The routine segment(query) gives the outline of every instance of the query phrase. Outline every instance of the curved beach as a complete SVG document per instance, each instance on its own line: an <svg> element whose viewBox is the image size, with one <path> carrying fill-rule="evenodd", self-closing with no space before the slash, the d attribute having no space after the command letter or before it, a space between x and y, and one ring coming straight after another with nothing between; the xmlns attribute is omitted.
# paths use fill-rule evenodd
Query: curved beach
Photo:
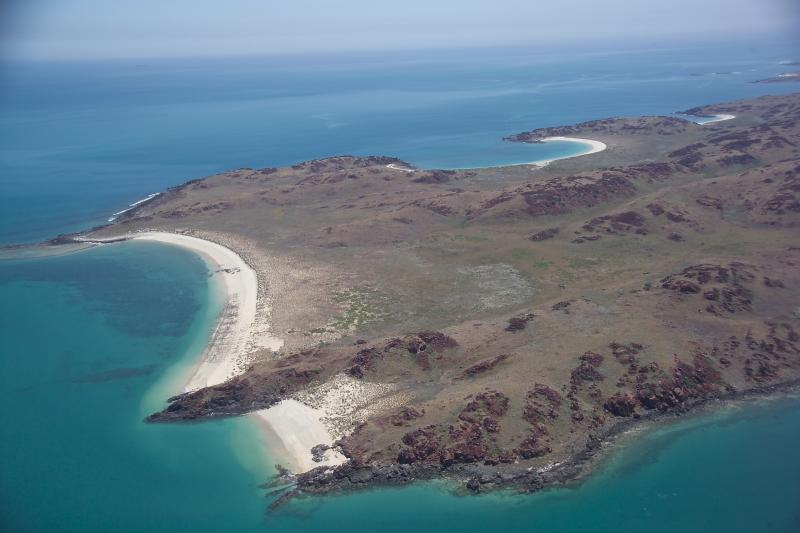
<svg viewBox="0 0 800 533"><path fill-rule="evenodd" d="M703 122L696 122L700 125L704 125L734 119L737 117L731 114L716 114L711 116L706 120L701 121Z"/></svg>
<svg viewBox="0 0 800 533"><path fill-rule="evenodd" d="M211 268L214 277L224 292L226 302L212 338L199 364L184 387L184 391L191 391L204 387L219 384L244 371L251 361L252 349L254 345L253 328L257 318L258 278L255 271L236 253L228 248L212 241L186 235L164 232L147 232L133 236L132 240L143 240L160 242L180 246L191 250L200 255ZM266 339L260 339L260 345L276 350L281 347L282 341L274 336Z"/></svg>
<svg viewBox="0 0 800 533"><path fill-rule="evenodd" d="M209 344L184 387L184 392L219 384L245 371L252 361L254 350L258 347L267 347L274 351L280 349L283 343L281 339L269 335L256 337L256 325L259 321L258 290L258 274L237 252L216 242L192 236L165 232L147 232L134 235L132 240L149 240L184 247L200 255L209 266L225 300L225 305ZM250 415L252 420L264 429L271 459L276 459L293 472L301 473L321 465L335 466L345 461L343 456L335 452L328 452L322 461L313 461L311 449L320 444L331 446L335 439L323 419L326 412L290 398L273 407L254 412Z"/></svg>
<svg viewBox="0 0 800 533"><path fill-rule="evenodd" d="M543 167L548 165L555 161L588 155L601 152L607 149L607 145L603 142L591 139L559 136L555 136L551 137L544 137L541 142L560 141L579 143L587 146L587 150L581 153L562 157L558 157L550 159L534 161L526 164L534 165Z"/></svg>

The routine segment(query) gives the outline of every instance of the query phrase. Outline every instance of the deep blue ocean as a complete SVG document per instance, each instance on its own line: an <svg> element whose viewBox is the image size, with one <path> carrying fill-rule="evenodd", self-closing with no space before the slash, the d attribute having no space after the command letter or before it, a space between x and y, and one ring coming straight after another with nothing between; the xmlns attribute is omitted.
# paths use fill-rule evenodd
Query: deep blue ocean
<svg viewBox="0 0 800 533"><path fill-rule="evenodd" d="M147 425L142 417L161 406L202 351L221 308L210 289L206 264L188 251L152 243L125 243L40 257L0 252L0 391L3 408L0 423L0 531L500 531L800 531L800 455L800 399L788 398L731 408L715 415L691 418L650 434L622 448L584 485L527 496L503 494L457 498L441 483L295 502L272 515L264 514L270 498L258 486L274 473L257 429L243 419L188 425ZM717 43L670 49L586 53L535 49L223 59L3 63L0 67L0 244L33 242L103 223L110 215L146 195L193 178L232 168L278 166L336 154L395 155L417 166L451 168L515 163L570 154L574 146L504 144L502 136L524 130L616 115L666 114L707 103L797 90L797 85L747 83L788 70L779 62L800 59L795 44Z"/></svg>

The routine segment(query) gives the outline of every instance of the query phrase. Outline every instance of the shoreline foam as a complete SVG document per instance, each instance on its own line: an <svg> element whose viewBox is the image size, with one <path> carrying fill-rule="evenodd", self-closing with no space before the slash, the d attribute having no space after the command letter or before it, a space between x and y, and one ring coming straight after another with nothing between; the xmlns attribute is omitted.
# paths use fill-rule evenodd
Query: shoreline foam
<svg viewBox="0 0 800 533"><path fill-rule="evenodd" d="M162 192L153 193L142 199L132 203L126 208L120 211L113 213L107 220L107 222L113 222L121 215L130 211L141 204L145 203L162 194Z"/></svg>

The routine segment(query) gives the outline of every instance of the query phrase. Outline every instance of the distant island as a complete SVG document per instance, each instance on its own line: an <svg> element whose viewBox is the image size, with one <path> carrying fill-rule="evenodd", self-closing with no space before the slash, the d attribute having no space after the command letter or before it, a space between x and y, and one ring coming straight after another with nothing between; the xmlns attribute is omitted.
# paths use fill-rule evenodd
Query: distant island
<svg viewBox="0 0 800 533"><path fill-rule="evenodd" d="M692 108L684 114L717 118L704 124L668 116L620 117L522 132L506 138L513 142L538 142L554 136L601 143L605 150L549 163L466 170L422 170L395 158L342 156L305 162L286 168L243 168L187 182L116 213L113 222L85 234L60 236L54 243L155 239L194 249L205 257L230 300L210 347L189 382L149 421L167 423L250 414L275 436L283 474L271 483L287 497L447 477L473 493L507 487L530 491L575 480L590 471L593 459L629 429L744 395L767 394L795 386L800 375L800 93Z"/></svg>
<svg viewBox="0 0 800 533"><path fill-rule="evenodd" d="M775 83L796 82L800 81L800 72L787 72L776 76L764 79L754 81L753 83Z"/></svg>

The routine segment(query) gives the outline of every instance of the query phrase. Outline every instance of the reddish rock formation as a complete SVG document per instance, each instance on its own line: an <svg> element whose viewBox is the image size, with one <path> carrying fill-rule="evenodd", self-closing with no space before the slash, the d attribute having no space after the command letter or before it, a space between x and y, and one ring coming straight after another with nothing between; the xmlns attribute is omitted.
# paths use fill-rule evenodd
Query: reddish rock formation
<svg viewBox="0 0 800 533"><path fill-rule="evenodd" d="M517 447L515 451L521 458L526 459L541 457L551 452L552 451L550 447L540 442L538 438L534 436L529 436Z"/></svg>
<svg viewBox="0 0 800 533"><path fill-rule="evenodd" d="M579 359L580 363L571 373L571 384L578 386L585 382L592 382L604 380L604 376L597 370L603 361L603 356L595 352L587 351Z"/></svg>
<svg viewBox="0 0 800 533"><path fill-rule="evenodd" d="M750 282L756 277L740 263L732 263L727 266L703 264L688 267L678 274L667 276L661 280L661 287L681 294L696 294L702 291L704 299L709 302L706 306L706 311L713 314L719 314L723 311L730 313L751 310L752 291L744 285ZM705 291L702 286L709 286Z"/></svg>
<svg viewBox="0 0 800 533"><path fill-rule="evenodd" d="M408 422L421 417L424 415L424 410L418 410L409 406L400 409L400 411L389 416L389 422L394 426L403 426Z"/></svg>
<svg viewBox="0 0 800 533"><path fill-rule="evenodd" d="M523 413L523 419L534 425L543 424L556 419L559 415L559 409L562 403L562 397L558 392L546 385L537 383L532 390L527 391L526 404Z"/></svg>
<svg viewBox="0 0 800 533"><path fill-rule="evenodd" d="M461 375L462 378L473 377L477 375L491 370L500 363L506 360L509 356L508 354L502 354L495 357L481 361L470 366L463 371Z"/></svg>
<svg viewBox="0 0 800 533"><path fill-rule="evenodd" d="M615 416L624 417L631 416L634 412L636 405L636 399L631 394L627 393L624 394L618 393L607 399L603 405L604 409Z"/></svg>
<svg viewBox="0 0 800 533"><path fill-rule="evenodd" d="M528 322L534 318L534 313L526 313L524 314L513 317L508 320L508 325L505 329L505 331L510 332L515 332L520 331L525 329Z"/></svg>

